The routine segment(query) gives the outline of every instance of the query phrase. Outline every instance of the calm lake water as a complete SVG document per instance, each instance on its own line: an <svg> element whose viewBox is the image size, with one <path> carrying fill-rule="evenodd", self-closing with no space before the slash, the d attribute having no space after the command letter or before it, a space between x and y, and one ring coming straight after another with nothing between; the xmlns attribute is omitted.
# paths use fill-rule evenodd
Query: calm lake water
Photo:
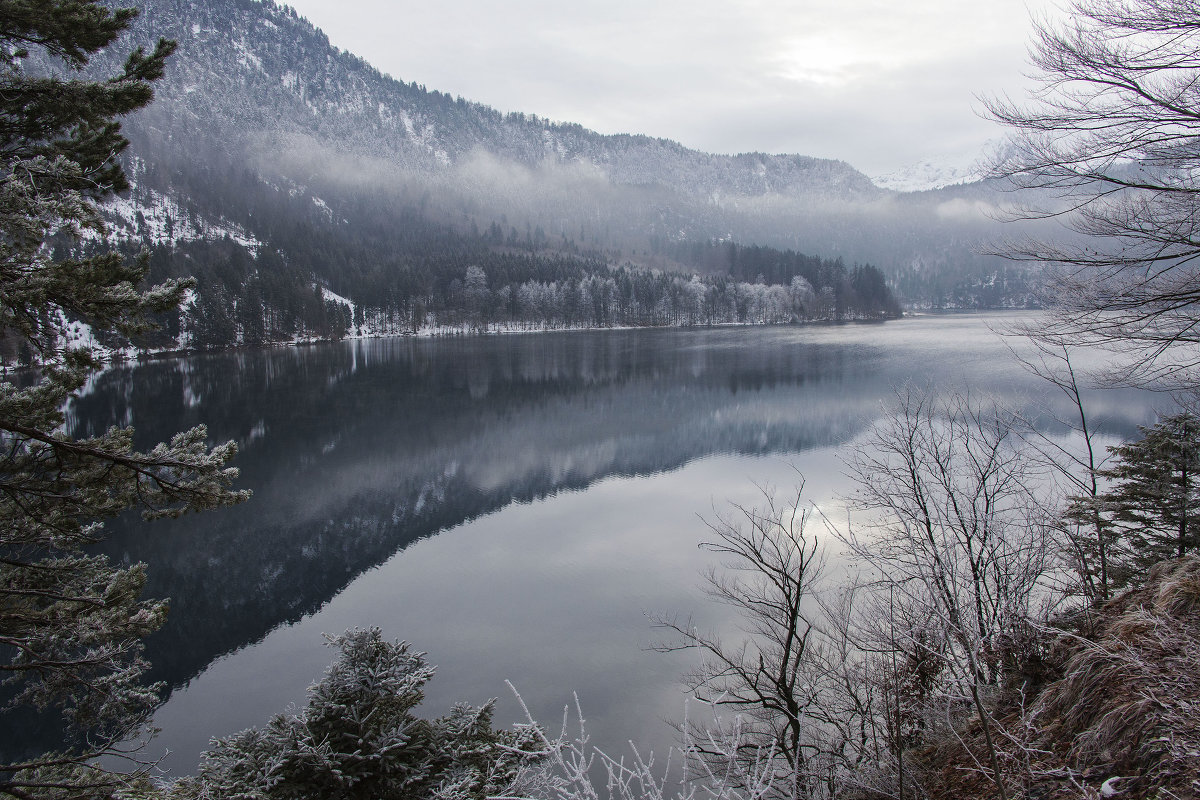
<svg viewBox="0 0 1200 800"><path fill-rule="evenodd" d="M145 444L197 423L207 424L214 441L238 440L241 486L255 492L244 506L164 523L112 522L106 551L116 559L149 563L148 595L171 597L170 621L147 645L156 678L170 685L170 698L155 719L162 731L145 752L175 774L192 772L209 738L264 724L270 715L300 703L332 657L321 634L374 625L426 652L440 670L428 687L424 713L438 716L457 700L476 704L497 696L499 723L521 716L504 682L511 679L539 719L555 725L578 693L594 743L618 753L630 738L661 753L673 740L667 722L685 712L678 676L692 666L685 655L648 652L657 635L646 614L675 613L736 634L736 622L701 593L699 574L714 558L696 546L707 537L705 523L732 502L754 504L762 485L792 493L802 473L808 498L836 517L848 491L838 455L875 420L894 387L908 381L970 391L1032 409L1062 402L1020 368L988 326L1002 316L922 316L879 325L584 332L435 340L377 340L196 357L108 370L70 410L76 435L131 422ZM1092 421L1114 441L1135 434L1167 397L1112 390L1092 393Z"/></svg>

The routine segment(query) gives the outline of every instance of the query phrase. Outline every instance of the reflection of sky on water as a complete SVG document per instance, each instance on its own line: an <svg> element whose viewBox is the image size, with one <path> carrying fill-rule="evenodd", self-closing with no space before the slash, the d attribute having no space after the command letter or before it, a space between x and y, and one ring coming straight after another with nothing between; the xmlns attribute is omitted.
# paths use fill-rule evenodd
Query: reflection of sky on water
<svg viewBox="0 0 1200 800"><path fill-rule="evenodd" d="M707 627L728 616L726 611L706 603L699 589L700 572L714 557L696 546L708 533L698 514L709 517L728 500L752 504L759 498L753 482L770 482L790 492L797 478L791 463L777 456L712 456L676 470L647 477L604 479L581 491L565 493L534 503L516 504L413 545L359 578L316 614L272 632L256 646L219 661L172 699L155 720L166 732L153 746L178 751L177 767L186 770L209 736L260 723L290 703L302 704L305 687L323 671L331 652L317 646L322 633L336 633L353 626L379 625L391 637L412 640L440 669L428 688L425 713L441 714L455 701L480 702L499 695L498 721L518 721L519 712L503 681L512 680L539 720L557 726L564 707L578 692L594 743L619 752L628 737L662 754L673 739L665 720L679 718L685 709L677 678L692 663L686 655L662 655L645 649L656 637L647 613L678 612ZM799 454L791 461L809 474L806 496L830 505L840 484L837 459L830 448Z"/></svg>
<svg viewBox="0 0 1200 800"><path fill-rule="evenodd" d="M429 688L429 713L440 713L458 699L477 703L500 694L502 720L515 716L502 680L513 679L539 716L555 720L573 690L579 692L598 741L613 749L627 736L661 747L667 736L659 717L678 717L682 707L676 680L686 659L643 652L653 635L645 612L696 610L699 621L718 617L699 600L697 573L711 558L695 547L706 531L698 516L731 499L753 502L756 481L792 488L792 462L808 479L807 497L830 509L843 486L835 448L862 433L896 385L908 380L944 387L968 385L973 394L1024 404L1045 390L1025 374L979 316L910 318L885 325L592 332L439 340L400 339L213 355L110 370L71 411L77 434L129 418L147 443L203 421L216 440L238 439L241 482L256 495L242 507L165 523L111 525L110 555L150 564L149 594L173 599L169 624L147 643L155 674L175 690L156 721L164 730L152 753L177 751L166 765L189 772L208 737L259 723L302 696L330 659L319 634L372 624L427 651L440 672ZM1096 403L1093 419L1100 429L1124 437L1152 418L1145 396L1115 391Z"/></svg>

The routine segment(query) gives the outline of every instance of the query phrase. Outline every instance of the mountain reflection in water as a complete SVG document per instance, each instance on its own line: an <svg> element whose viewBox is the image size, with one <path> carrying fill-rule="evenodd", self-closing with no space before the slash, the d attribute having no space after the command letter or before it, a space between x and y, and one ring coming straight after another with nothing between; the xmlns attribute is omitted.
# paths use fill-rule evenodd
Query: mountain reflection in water
<svg viewBox="0 0 1200 800"><path fill-rule="evenodd" d="M595 485L600 479L622 477L621 490L633 494L653 476L716 454L793 456L847 443L874 420L893 387L910 380L940 386L968 386L976 397L994 395L1012 403L1061 402L1021 370L978 316L919 318L872 326L580 332L456 339L362 341L194 357L109 369L70 409L70 431L79 437L117 423L134 425L143 447L199 422L207 424L213 441L238 440L239 488L253 489L253 500L239 507L148 525L132 518L110 522L104 550L116 559L149 564L148 596L172 598L168 624L146 642L154 679L182 688L223 655L242 650L280 626L316 613L354 580L415 542L509 506ZM1125 437L1152 418L1149 401L1137 392L1108 392L1097 395L1093 422L1112 436ZM729 495L740 493L753 476L728 475ZM704 529L693 516L677 521L702 539ZM519 647L519 629L502 635ZM518 559L537 560L543 552L517 554ZM443 583L461 574L448 567Z"/></svg>

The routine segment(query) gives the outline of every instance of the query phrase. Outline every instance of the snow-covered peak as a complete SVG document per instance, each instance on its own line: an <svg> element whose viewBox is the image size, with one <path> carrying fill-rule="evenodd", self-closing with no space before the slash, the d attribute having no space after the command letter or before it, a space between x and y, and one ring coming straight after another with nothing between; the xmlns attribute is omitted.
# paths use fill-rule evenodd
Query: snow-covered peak
<svg viewBox="0 0 1200 800"><path fill-rule="evenodd" d="M976 182L982 180L986 171L985 166L1002 146L1002 140L991 140L979 149L953 155L941 155L929 157L910 165L886 174L870 176L872 181L877 187L899 192L913 192L934 190L956 185Z"/></svg>
<svg viewBox="0 0 1200 800"><path fill-rule="evenodd" d="M933 159L926 159L882 176L872 176L873 183L881 188L899 192L912 192L934 190L981 180L981 175L969 166L965 167L942 164Z"/></svg>

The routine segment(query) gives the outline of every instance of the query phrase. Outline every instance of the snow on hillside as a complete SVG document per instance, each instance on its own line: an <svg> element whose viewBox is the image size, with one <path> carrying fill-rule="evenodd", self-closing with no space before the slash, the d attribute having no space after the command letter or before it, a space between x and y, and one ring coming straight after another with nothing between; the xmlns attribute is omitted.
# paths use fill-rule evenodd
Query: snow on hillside
<svg viewBox="0 0 1200 800"><path fill-rule="evenodd" d="M109 199L103 206L109 225L107 240L111 243L127 240L139 241L147 245L170 244L193 241L218 241L227 238L253 251L263 244L240 226L226 220L209 220L200 218L182 207L170 197L156 191L144 189Z"/></svg>
<svg viewBox="0 0 1200 800"><path fill-rule="evenodd" d="M355 308L355 304L350 300L342 296L337 294L322 285L320 288L324 301L331 302L345 306L348 310L351 319L353 319Z"/></svg>

